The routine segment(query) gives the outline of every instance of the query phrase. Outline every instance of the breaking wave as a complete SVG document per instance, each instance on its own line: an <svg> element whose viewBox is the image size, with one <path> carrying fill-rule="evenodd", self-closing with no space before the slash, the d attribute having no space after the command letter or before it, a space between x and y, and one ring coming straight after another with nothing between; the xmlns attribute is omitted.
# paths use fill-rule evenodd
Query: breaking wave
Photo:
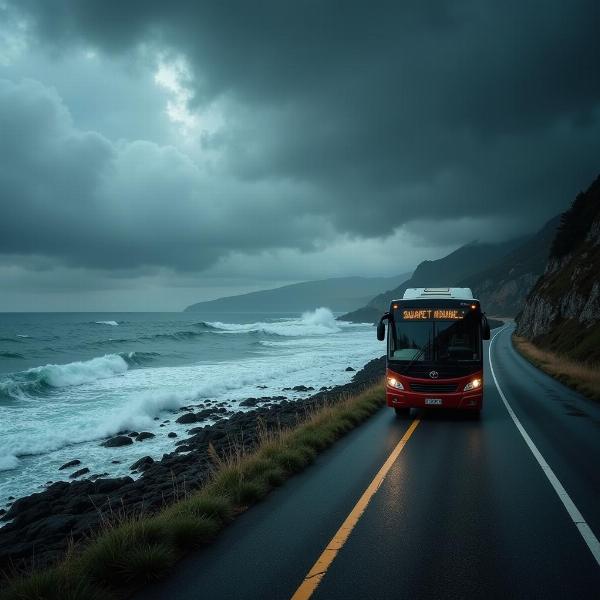
<svg viewBox="0 0 600 600"><path fill-rule="evenodd" d="M102 320L100 321L96 321L95 324L102 325L114 326L118 326L120 324L116 321L112 320Z"/></svg>
<svg viewBox="0 0 600 600"><path fill-rule="evenodd" d="M160 353L152 352L130 352L119 354L109 354L86 361L79 361L61 365L53 364L33 368L22 372L9 375L4 381L0 381L0 396L16 399L26 397L42 395L54 388L62 388L85 384L123 374L131 367L144 366L158 357Z"/></svg>
<svg viewBox="0 0 600 600"><path fill-rule="evenodd" d="M129 366L142 366L156 359L160 354L156 352L137 352L133 352L123 353L119 355L126 361Z"/></svg>
<svg viewBox="0 0 600 600"><path fill-rule="evenodd" d="M114 376L125 372L128 368L128 362L120 355L106 355L86 361L75 362L61 365L55 364L50 364L11 375L5 380L0 382L0 394L12 398L42 394L52 388L60 388L79 385Z"/></svg>
<svg viewBox="0 0 600 600"><path fill-rule="evenodd" d="M230 333L261 333L272 335L291 337L318 335L324 335L341 331L340 323L336 321L332 312L327 308L322 307L312 311L306 312L298 319L288 319L277 322L259 322L247 324L230 324L219 322L206 323L214 329Z"/></svg>
<svg viewBox="0 0 600 600"><path fill-rule="evenodd" d="M17 467L19 462L17 457L12 454L7 454L5 455L0 455L0 472L3 471L11 470Z"/></svg>

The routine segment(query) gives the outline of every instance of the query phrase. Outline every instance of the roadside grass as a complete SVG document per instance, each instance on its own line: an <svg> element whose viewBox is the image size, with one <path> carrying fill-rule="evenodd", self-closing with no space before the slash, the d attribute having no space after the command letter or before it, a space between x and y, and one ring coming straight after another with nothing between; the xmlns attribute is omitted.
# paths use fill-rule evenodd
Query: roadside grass
<svg viewBox="0 0 600 600"><path fill-rule="evenodd" d="M213 447L209 449L214 467L214 474L206 485L165 508L156 515L132 517L107 523L99 534L87 544L72 548L62 562L51 568L13 577L7 581L5 590L0 592L0 600L102 600L125 598L148 583L164 577L178 560L191 550L210 543L222 528L237 515L262 499L274 488L312 463L318 454L374 413L385 403L384 384L376 384L361 392L309 411L296 427L273 430L260 429L260 443L254 450L248 452L238 445L226 456L219 456Z"/></svg>
<svg viewBox="0 0 600 600"><path fill-rule="evenodd" d="M562 355L540 348L527 339L513 334L513 345L531 363L556 379L591 399L600 401L600 367L574 360Z"/></svg>

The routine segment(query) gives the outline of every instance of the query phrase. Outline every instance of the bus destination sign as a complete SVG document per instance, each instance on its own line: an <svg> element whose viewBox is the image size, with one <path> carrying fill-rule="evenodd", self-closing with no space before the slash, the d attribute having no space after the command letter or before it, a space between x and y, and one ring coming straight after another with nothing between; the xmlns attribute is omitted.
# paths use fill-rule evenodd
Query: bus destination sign
<svg viewBox="0 0 600 600"><path fill-rule="evenodd" d="M423 309L402 309L401 314L403 320L427 320L431 319L446 320L460 320L464 318L466 311L461 309L430 309L427 308Z"/></svg>

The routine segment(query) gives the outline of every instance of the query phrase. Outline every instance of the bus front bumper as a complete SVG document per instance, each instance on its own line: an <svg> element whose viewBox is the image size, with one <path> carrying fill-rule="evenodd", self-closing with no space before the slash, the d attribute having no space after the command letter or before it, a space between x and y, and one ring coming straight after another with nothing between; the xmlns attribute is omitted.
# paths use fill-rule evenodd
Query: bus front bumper
<svg viewBox="0 0 600 600"><path fill-rule="evenodd" d="M388 407L401 408L446 408L473 411L481 411L483 404L483 378L481 372L464 379L440 381L436 382L440 384L449 383L456 383L457 391L452 393L434 391L416 392L411 389L413 382L416 386L430 384L430 380L402 379L404 389L398 389L386 383L386 398ZM463 391L466 384L475 377L481 382L477 390Z"/></svg>

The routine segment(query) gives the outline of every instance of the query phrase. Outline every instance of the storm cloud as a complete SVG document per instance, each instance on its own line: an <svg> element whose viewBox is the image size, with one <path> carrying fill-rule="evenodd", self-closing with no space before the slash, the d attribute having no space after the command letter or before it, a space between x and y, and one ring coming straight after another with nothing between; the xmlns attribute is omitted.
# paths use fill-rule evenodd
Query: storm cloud
<svg viewBox="0 0 600 600"><path fill-rule="evenodd" d="M31 51L55 56L58 62L85 48L113 62L127 60L141 68L150 55L185 65L183 109L203 123L208 114L219 114L218 126L200 131L187 146L151 135L162 129L149 123L147 136L117 138L113 122L109 131L82 126L51 81L16 80L13 73L0 83L0 195L4 211L0 227L0 252L11 256L50 256L67 265L100 269L132 269L153 266L182 271L217 269L235 255L249 264L267 253L313 256L329 245L378 240L381 245L403 232L418 246L445 248L479 238L506 238L534 230L565 207L597 173L600 150L600 4L591 1L507 2L456 1L422 2L206 2L149 0L125 2L18 0L5 6L5 14L23 26ZM104 110L101 101L88 112ZM110 77L103 94L110 95Z"/></svg>

